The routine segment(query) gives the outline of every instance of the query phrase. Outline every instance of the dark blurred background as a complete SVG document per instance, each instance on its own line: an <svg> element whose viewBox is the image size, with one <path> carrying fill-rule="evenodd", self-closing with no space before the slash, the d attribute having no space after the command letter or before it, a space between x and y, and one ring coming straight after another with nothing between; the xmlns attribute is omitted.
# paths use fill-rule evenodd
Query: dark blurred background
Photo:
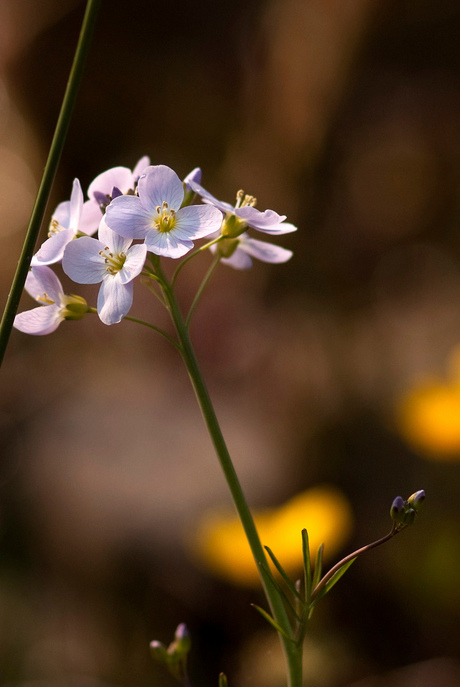
<svg viewBox="0 0 460 687"><path fill-rule="evenodd" d="M117 164L132 168L142 155L172 167L182 177L197 165L203 169L203 185L230 203L239 187L258 197L258 207L285 213L300 229L278 241L295 252L291 262L277 267L259 263L246 273L220 267L196 312L192 335L236 466L251 505L275 507L305 488L326 483L339 488L352 504L355 528L343 554L387 532L392 498L425 488L429 499L415 527L356 563L315 614L307 643L306 684L313 687L452 686L460 684L460 440L446 455L407 440L399 413L401 399L430 374L441 388L458 388L447 366L460 340L460 4L455 0L272 0L125 2L103 0L96 33L42 234L57 203L68 199L75 176L85 189L97 174ZM147 644L154 639L170 642L175 626L184 621L192 633L191 679L195 687L216 685L219 671L226 671L231 685L275 687L285 684L278 641L249 603L263 603L260 593L221 582L190 558L185 539L200 513L230 499L177 352L158 336L129 322L109 328L90 316L80 322L64 322L55 334L41 338L13 332L0 377L0 684L27 687L142 687L175 684L150 658ZM79 0L1 0L0 5L0 236L2 301L6 299L59 110L84 11ZM166 315L139 284L132 313L168 327ZM180 296L186 305L210 259L205 255L183 270ZM81 290L93 304L97 289ZM460 412L451 413L460 438ZM26 295L21 310L33 306Z"/></svg>

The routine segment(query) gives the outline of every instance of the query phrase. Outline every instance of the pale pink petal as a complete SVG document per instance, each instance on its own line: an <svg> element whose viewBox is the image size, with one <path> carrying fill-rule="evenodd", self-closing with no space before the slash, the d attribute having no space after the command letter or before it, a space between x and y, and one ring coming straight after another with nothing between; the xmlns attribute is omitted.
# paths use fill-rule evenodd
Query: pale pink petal
<svg viewBox="0 0 460 687"><path fill-rule="evenodd" d="M152 227L152 213L144 207L140 198L136 196L119 196L113 200L107 208L104 218L108 227L122 236L130 238L143 239Z"/></svg>
<svg viewBox="0 0 460 687"><path fill-rule="evenodd" d="M147 250L161 256L173 258L180 258L193 248L193 242L184 239L178 240L174 235L174 231L168 232L160 232L156 230L152 230L146 235L145 243Z"/></svg>
<svg viewBox="0 0 460 687"><path fill-rule="evenodd" d="M133 176L134 182L137 182L139 178L150 164L150 158L147 156L143 156L137 163L134 169L132 174Z"/></svg>
<svg viewBox="0 0 460 687"><path fill-rule="evenodd" d="M45 294L59 306L64 293L61 284L58 278L51 268L44 266L37 266L31 268L28 273L25 284L26 291L35 299L41 297Z"/></svg>
<svg viewBox="0 0 460 687"><path fill-rule="evenodd" d="M84 202L80 219L79 230L81 232L88 235L93 235L97 231L102 215L100 207L93 201L89 200L89 201Z"/></svg>
<svg viewBox="0 0 460 687"><path fill-rule="evenodd" d="M228 258L222 258L221 262L239 270L249 269L252 266L253 262L250 256L243 251L238 246L234 253Z"/></svg>
<svg viewBox="0 0 460 687"><path fill-rule="evenodd" d="M63 228L68 228L70 223L70 201L65 201L58 204L52 216L52 220L56 220Z"/></svg>
<svg viewBox="0 0 460 687"><path fill-rule="evenodd" d="M80 218L81 214L83 205L83 195L80 183L78 179L74 179L71 197L70 202L70 216L68 228L72 228L75 234L79 228Z"/></svg>
<svg viewBox="0 0 460 687"><path fill-rule="evenodd" d="M51 333L56 330L63 318L61 307L57 305L48 305L38 307L16 315L14 322L14 327L22 332L33 335L45 335Z"/></svg>
<svg viewBox="0 0 460 687"><path fill-rule="evenodd" d="M97 309L100 318L103 323L109 325L119 323L123 317L125 317L131 308L133 297L133 281L126 284L122 284L117 275L107 277L102 283L98 294Z"/></svg>
<svg viewBox="0 0 460 687"><path fill-rule="evenodd" d="M210 205L193 205L182 208L176 213L176 222L171 232L176 238L188 240L201 238L207 236L220 230L223 217L222 212L216 208Z"/></svg>
<svg viewBox="0 0 460 687"><path fill-rule="evenodd" d="M276 245L254 239L248 237L241 241L238 249L264 262L271 263L283 263L290 259L293 255L292 251Z"/></svg>
<svg viewBox="0 0 460 687"><path fill-rule="evenodd" d="M73 241L67 245L64 255L62 265L64 271L73 281L84 284L97 283L101 281L107 273L104 257L99 254L99 251L103 251L105 247L99 240L89 237L83 237Z"/></svg>
<svg viewBox="0 0 460 687"><path fill-rule="evenodd" d="M132 239L123 237L111 229L107 224L104 216L101 221L99 226L98 237L101 242L106 246L108 246L113 253L125 252L126 253L132 242Z"/></svg>
<svg viewBox="0 0 460 687"><path fill-rule="evenodd" d="M54 234L44 242L38 251L33 257L31 263L32 266L44 265L48 265L56 263L62 260L65 247L71 242L75 235L73 229L68 228Z"/></svg>
<svg viewBox="0 0 460 687"><path fill-rule="evenodd" d="M144 266L147 254L147 248L145 244L136 244L127 250L127 256L124 264L119 274L121 283L125 284L132 280L140 274Z"/></svg>
<svg viewBox="0 0 460 687"><path fill-rule="evenodd" d="M164 165L148 166L138 181L138 193L143 205L150 212L155 214L157 206L162 206L163 201L167 203L170 209L179 210L184 197L184 191L182 182L174 171L170 168Z"/></svg>
<svg viewBox="0 0 460 687"><path fill-rule="evenodd" d="M100 174L93 180L88 189L88 198L95 200L94 191L98 192L108 196L111 196L113 188L116 187L123 193L127 193L134 185L132 172L126 167L119 166L110 169Z"/></svg>

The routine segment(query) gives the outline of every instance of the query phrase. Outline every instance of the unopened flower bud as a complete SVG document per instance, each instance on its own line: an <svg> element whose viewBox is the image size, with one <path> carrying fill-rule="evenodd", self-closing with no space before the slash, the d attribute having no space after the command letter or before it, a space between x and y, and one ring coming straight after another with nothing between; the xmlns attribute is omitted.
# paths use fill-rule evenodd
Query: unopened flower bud
<svg viewBox="0 0 460 687"><path fill-rule="evenodd" d="M162 664L167 665L168 661L168 657L167 652L165 645L158 641L155 640L150 643L150 650L153 658Z"/></svg>
<svg viewBox="0 0 460 687"><path fill-rule="evenodd" d="M397 496L394 500L390 509L390 515L393 521L397 524L403 524L406 511L406 502L401 496Z"/></svg>
<svg viewBox="0 0 460 687"><path fill-rule="evenodd" d="M174 654L181 658L187 655L191 648L191 642L190 635L186 626L183 622L177 628L175 634L175 640L168 649L168 651L173 647Z"/></svg>
<svg viewBox="0 0 460 687"><path fill-rule="evenodd" d="M226 675L223 672L219 674L219 676L218 687L228 687L228 683Z"/></svg>
<svg viewBox="0 0 460 687"><path fill-rule="evenodd" d="M419 490L413 494L407 499L407 503L417 512L419 511L425 499L425 490Z"/></svg>

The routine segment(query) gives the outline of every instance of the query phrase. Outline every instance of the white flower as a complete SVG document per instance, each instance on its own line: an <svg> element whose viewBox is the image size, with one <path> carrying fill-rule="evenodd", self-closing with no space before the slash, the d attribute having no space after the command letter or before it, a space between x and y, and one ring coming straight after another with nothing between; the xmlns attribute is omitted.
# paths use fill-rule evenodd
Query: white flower
<svg viewBox="0 0 460 687"><path fill-rule="evenodd" d="M14 322L14 327L22 332L34 335L44 335L55 331L61 322L65 319L81 319L88 310L87 302L82 297L64 294L60 281L53 271L47 266L34 266L29 272L25 284L25 288L30 295L42 305L40 307L16 315Z"/></svg>
<svg viewBox="0 0 460 687"><path fill-rule="evenodd" d="M187 184L202 198L203 202L212 205L226 214L222 228L222 234L229 237L234 238L239 235L248 227L270 234L277 235L296 231L297 227L290 223L285 222L286 216L280 215L274 211L268 209L262 212L256 209L256 199L252 196L247 195L242 191L238 191L237 196L236 204L233 206L223 201L218 200L198 183L191 178Z"/></svg>
<svg viewBox="0 0 460 687"><path fill-rule="evenodd" d="M144 244L131 246L132 241L118 235L107 226L103 218L100 224L98 238L83 237L68 244L65 250L62 266L65 273L74 281L86 284L102 282L99 292L97 304L97 311L102 322L108 325L120 322L122 318L126 316L131 307L133 298L133 279L140 274L144 266L147 250Z"/></svg>
<svg viewBox="0 0 460 687"><path fill-rule="evenodd" d="M115 198L107 208L105 218L108 226L122 236L130 238L145 239L147 250L164 257L179 258L193 248L193 240L207 236L219 230L221 226L222 216L220 211L208 205L191 205L181 208L184 198L184 186L175 172L167 166L157 165L146 168L138 183L137 196L125 195Z"/></svg>
<svg viewBox="0 0 460 687"><path fill-rule="evenodd" d="M221 262L240 270L247 269L253 265L252 257L264 262L271 263L283 263L289 260L293 254L290 250L266 242L251 238L247 233L243 233L236 238L227 238L210 247L213 252L217 252L222 256Z"/></svg>
<svg viewBox="0 0 460 687"><path fill-rule="evenodd" d="M67 244L78 236L94 234L98 227L101 217L100 209L92 201L83 202L83 195L79 180L75 178L70 201L63 202L58 205L52 217L49 229L48 238L42 245L31 261L31 266L48 265L61 261Z"/></svg>
<svg viewBox="0 0 460 687"><path fill-rule="evenodd" d="M120 166L112 168L100 174L93 180L88 189L88 196L90 200L96 203L100 209L104 210L113 198L120 195L133 194L139 178L145 169L150 163L149 157L143 156L137 163L133 171L126 167Z"/></svg>

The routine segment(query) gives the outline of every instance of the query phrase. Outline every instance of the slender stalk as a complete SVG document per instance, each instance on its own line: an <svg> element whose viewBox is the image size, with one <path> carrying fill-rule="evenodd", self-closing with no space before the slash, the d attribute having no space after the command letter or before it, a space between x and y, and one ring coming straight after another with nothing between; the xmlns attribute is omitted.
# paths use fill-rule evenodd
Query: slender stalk
<svg viewBox="0 0 460 687"><path fill-rule="evenodd" d="M125 316L124 319L143 325L155 331L160 334L180 352L181 352L181 348L179 344L168 334L160 328L154 325L137 318L129 316Z"/></svg>
<svg viewBox="0 0 460 687"><path fill-rule="evenodd" d="M362 547L348 555L331 568L328 572L320 581L316 586L311 595L313 601L318 594L341 567L353 559L366 552L367 551L379 546L388 541L405 528L404 527L400 528L394 526L388 534L381 538L369 544Z"/></svg>
<svg viewBox="0 0 460 687"><path fill-rule="evenodd" d="M33 252L45 211L52 185L66 137L77 94L95 26L97 13L101 0L88 0L81 31L59 116L42 179L37 195L27 232L0 326L0 365L2 363L32 257Z"/></svg>
<svg viewBox="0 0 460 687"><path fill-rule="evenodd" d="M198 364L185 322L171 286L162 272L158 262L156 269L163 282L163 289L182 349L182 355L204 419L232 496L260 575L263 587L274 619L290 639L279 633L288 666L288 687L302 687L302 647L296 645L287 613L282 600L267 578L264 568L268 568L268 563L256 529L255 524L233 465L207 389L199 368Z"/></svg>
<svg viewBox="0 0 460 687"><path fill-rule="evenodd" d="M206 250L211 246L221 241L224 237L221 235L216 238L206 243L196 250L192 252L180 263L175 272L172 278L171 284L173 288L180 272L187 263L193 258Z"/></svg>
<svg viewBox="0 0 460 687"><path fill-rule="evenodd" d="M189 327L192 315L199 301L204 290L212 276L221 259L220 255L216 255L213 260L201 283L190 307L186 320L186 324L187 328Z"/></svg>

